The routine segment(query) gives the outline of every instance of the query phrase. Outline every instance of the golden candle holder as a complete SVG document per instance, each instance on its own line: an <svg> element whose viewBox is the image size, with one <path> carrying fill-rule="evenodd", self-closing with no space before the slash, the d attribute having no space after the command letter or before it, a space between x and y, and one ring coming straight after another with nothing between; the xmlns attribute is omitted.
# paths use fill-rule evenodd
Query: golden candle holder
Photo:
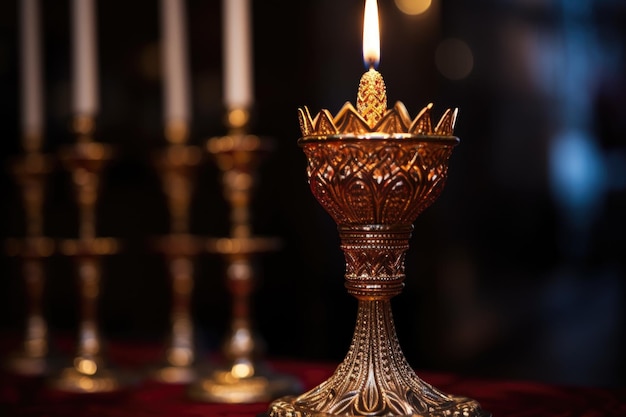
<svg viewBox="0 0 626 417"><path fill-rule="evenodd" d="M79 116L75 119L73 126L77 139L76 143L61 149L59 157L65 168L70 171L79 211L78 238L61 240L60 253L72 258L76 264L80 303L78 333L76 350L70 365L64 368L56 375L48 380L52 388L63 391L79 393L99 393L115 391L125 386L129 380L119 372L111 368L105 359L103 342L100 332L98 316L98 303L101 286L101 258L119 252L119 243L117 239L96 236L96 204L98 200L101 172L112 157L113 153L110 146L92 141L95 121L90 117Z"/></svg>
<svg viewBox="0 0 626 417"><path fill-rule="evenodd" d="M278 396L297 392L300 388L300 382L292 376L274 372L264 361L264 343L252 324L251 303L257 271L255 266L256 256L279 249L281 241L277 238L253 236L251 229L250 203L256 181L256 171L260 163L273 149L272 140L245 133L249 114L246 110L236 109L227 113L230 135L208 139L207 151L215 160L222 174L224 196L231 206L230 216L231 226L230 237L209 239L206 247L208 252L221 255L226 263L227 286L232 298L232 313L229 332L223 343L222 352L225 362L209 370L208 375L201 376L190 386L189 393L192 398L203 401L227 403L248 403L269 401Z"/></svg>
<svg viewBox="0 0 626 417"><path fill-rule="evenodd" d="M45 284L45 273L44 260L54 252L54 244L52 239L43 236L43 208L45 189L45 178L52 170L54 163L50 156L42 154L36 151L29 151L11 163L11 171L21 189L25 219L25 237L21 239L14 238L6 240L6 248L8 255L20 258L23 279L25 284L26 306L25 328L24 335L20 348L6 359L5 364L8 369L20 375L35 376L42 375L49 371L49 356L48 326L43 310L43 300Z"/></svg>
<svg viewBox="0 0 626 417"><path fill-rule="evenodd" d="M466 417L489 416L476 401L463 397L444 393L419 378L408 363L401 349L394 325L390 299L402 291L404 284L404 260L416 217L439 197L447 178L448 162L453 148L460 140L452 135L457 111L447 110L435 128L431 127L430 104L412 121L402 102L388 110L384 83L379 73L371 68L361 79L356 109L347 102L334 119L328 110L322 110L313 120L306 107L298 109L302 136L298 141L308 160L307 174L311 192L337 224L346 263L345 283L348 293L357 298L358 304L356 324L348 353L330 378L301 395L280 397L271 403L267 414L271 417L373 416Z"/></svg>
<svg viewBox="0 0 626 417"><path fill-rule="evenodd" d="M194 335L194 324L191 312L191 300L194 284L194 258L202 249L202 244L198 238L189 234L189 207L193 191L193 175L202 158L202 152L199 147L186 145L187 131L186 124L170 124L166 129L166 135L169 145L155 157L155 165L161 176L170 214L170 234L157 239L155 243L156 250L163 255L167 264L172 290L172 303L170 315L170 330L163 360L149 373L153 379L166 383L189 383L196 377L196 351Z"/></svg>

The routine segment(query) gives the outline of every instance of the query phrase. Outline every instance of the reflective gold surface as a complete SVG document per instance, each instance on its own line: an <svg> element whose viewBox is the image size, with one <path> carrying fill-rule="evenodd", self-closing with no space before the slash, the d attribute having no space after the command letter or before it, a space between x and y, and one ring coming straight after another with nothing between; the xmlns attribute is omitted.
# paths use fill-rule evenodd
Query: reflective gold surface
<svg viewBox="0 0 626 417"><path fill-rule="evenodd" d="M412 121L401 102L383 113L377 106L385 96L376 76L360 85L359 100L372 101L360 104L359 109L368 113L367 117L347 103L334 119L327 110L323 110L313 119L306 108L299 109L300 124L303 136L298 142L308 159L307 174L312 193L337 224L346 263L345 279L347 292L358 299L358 315L349 351L332 376L316 387L297 396L285 396L272 402L267 413L270 417L355 416L451 416L466 417L489 416L475 400L444 393L419 378L406 360L397 338L393 320L390 299L401 292L404 286L404 260L416 217L435 201L443 189L447 176L449 158L459 139L452 135L456 111L448 110L434 129L430 120L430 104Z"/></svg>

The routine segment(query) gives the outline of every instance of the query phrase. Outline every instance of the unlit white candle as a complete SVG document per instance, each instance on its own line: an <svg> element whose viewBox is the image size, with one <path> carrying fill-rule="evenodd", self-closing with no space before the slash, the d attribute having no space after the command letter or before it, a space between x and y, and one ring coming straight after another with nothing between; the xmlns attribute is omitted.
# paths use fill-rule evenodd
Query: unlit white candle
<svg viewBox="0 0 626 417"><path fill-rule="evenodd" d="M21 112L22 133L24 140L24 146L27 150L36 151L40 150L43 131L43 101L42 68L40 32L40 21L39 0L22 0L20 12L21 22Z"/></svg>
<svg viewBox="0 0 626 417"><path fill-rule="evenodd" d="M165 123L180 122L188 123L190 118L188 57L187 52L187 39L185 27L186 15L184 0L161 0L162 54L162 67L164 79L164 93L163 102Z"/></svg>
<svg viewBox="0 0 626 417"><path fill-rule="evenodd" d="M251 33L251 13L249 0L222 0L223 20L223 59L224 95L224 103L227 109L234 109L239 108L248 109L252 106L253 100Z"/></svg>
<svg viewBox="0 0 626 417"><path fill-rule="evenodd" d="M72 35L73 47L73 110L75 114L95 116L98 111L98 88L97 84L98 76L97 66L96 37L95 0L73 0L72 9L72 25L73 31Z"/></svg>

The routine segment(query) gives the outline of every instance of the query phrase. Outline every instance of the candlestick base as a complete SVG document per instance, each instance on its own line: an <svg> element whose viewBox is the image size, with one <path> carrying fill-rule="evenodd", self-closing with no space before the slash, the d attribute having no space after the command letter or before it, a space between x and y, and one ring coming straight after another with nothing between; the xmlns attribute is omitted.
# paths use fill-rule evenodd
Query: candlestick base
<svg viewBox="0 0 626 417"><path fill-rule="evenodd" d="M106 393L118 391L128 385L128 381L121 377L120 373L107 369L98 370L92 374L87 373L74 366L62 369L58 375L47 382L50 389L73 393ZM95 363L92 359L86 358L75 358L75 362L84 362Z"/></svg>
<svg viewBox="0 0 626 417"><path fill-rule="evenodd" d="M301 390L300 382L295 377L274 372L263 365L244 361L233 362L230 367L224 367L213 369L208 376L198 379L189 387L189 397L195 400L207 402L230 403L245 403L268 402L277 397L294 394Z"/></svg>

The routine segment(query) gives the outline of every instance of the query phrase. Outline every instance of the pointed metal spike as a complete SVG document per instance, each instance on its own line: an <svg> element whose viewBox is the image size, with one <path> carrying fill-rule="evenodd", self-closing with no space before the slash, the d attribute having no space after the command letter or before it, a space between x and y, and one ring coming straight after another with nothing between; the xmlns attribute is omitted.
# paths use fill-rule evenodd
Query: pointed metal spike
<svg viewBox="0 0 626 417"><path fill-rule="evenodd" d="M306 106L302 108L298 108L298 115L300 127L301 132L303 136L307 136L311 134L313 130L313 122L310 115L308 108Z"/></svg>

